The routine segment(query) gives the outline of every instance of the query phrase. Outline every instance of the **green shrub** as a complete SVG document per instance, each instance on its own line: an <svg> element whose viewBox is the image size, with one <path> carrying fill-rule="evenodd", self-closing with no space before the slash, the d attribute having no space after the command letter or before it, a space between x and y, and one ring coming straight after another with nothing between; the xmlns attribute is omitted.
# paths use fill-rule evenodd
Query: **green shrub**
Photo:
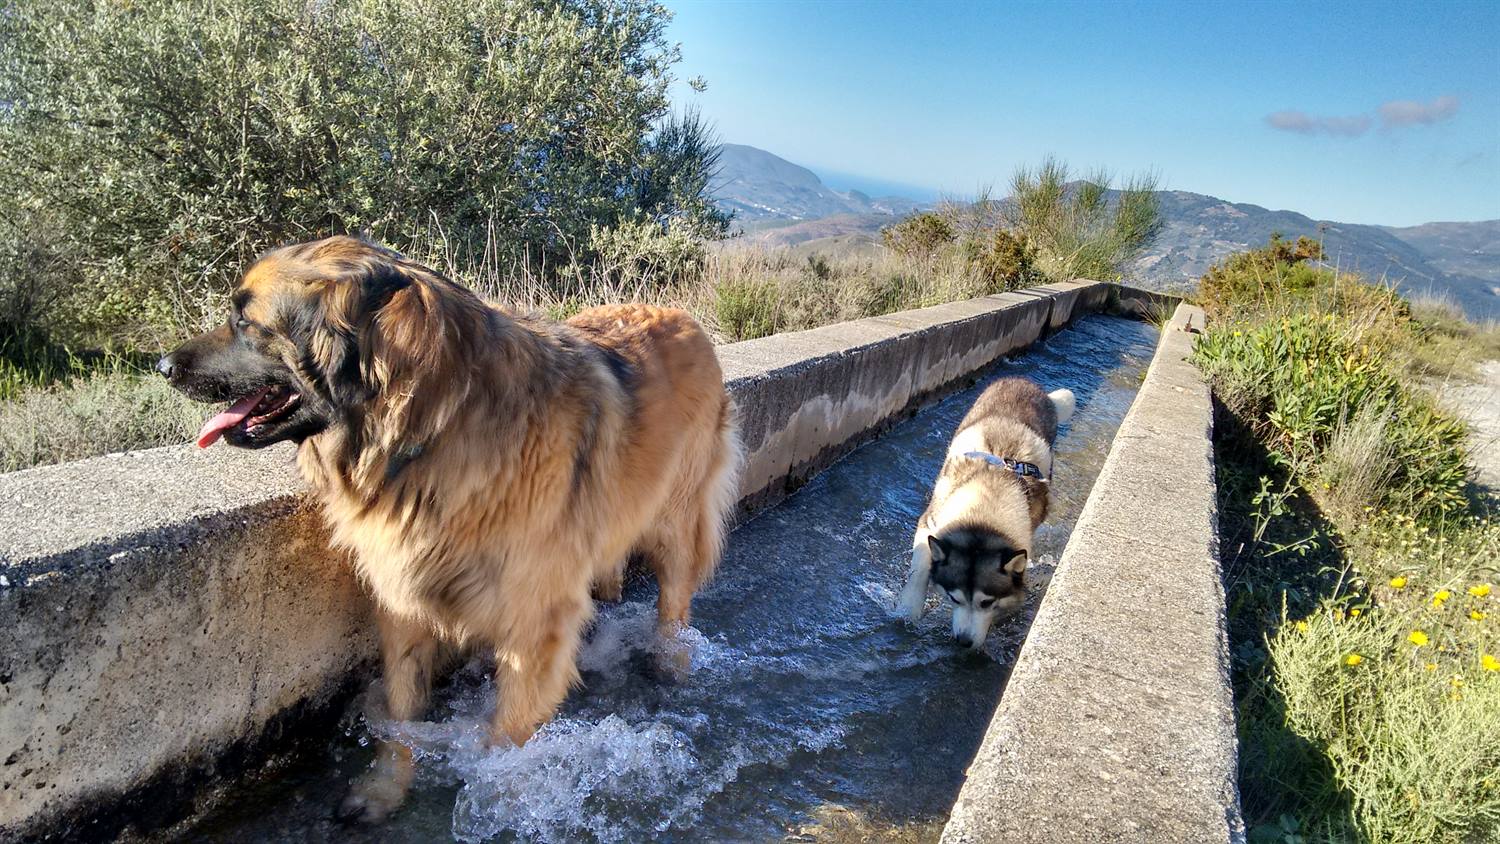
<svg viewBox="0 0 1500 844"><path fill-rule="evenodd" d="M1484 727L1500 721L1500 604L1493 598L1500 552L1500 525L1462 520L1441 532L1429 531L1405 518L1381 518L1351 532L1347 552L1352 568L1350 583L1327 598L1304 618L1286 619L1268 639L1269 662L1286 729L1308 746L1325 749L1327 773L1347 805L1337 810L1330 826L1344 826L1361 840L1404 843L1493 841L1500 830L1500 748Z"/></svg>
<svg viewBox="0 0 1500 844"><path fill-rule="evenodd" d="M754 339L771 335L779 330L780 320L778 290L774 284L757 281L730 281L719 285L715 291L717 324L721 333L731 342Z"/></svg>
<svg viewBox="0 0 1500 844"><path fill-rule="evenodd" d="M1238 416L1248 422L1269 448L1289 462L1314 463L1323 455L1341 424L1364 413L1387 419L1383 429L1389 462L1383 505L1401 507L1426 517L1456 511L1466 506L1467 459L1463 447L1464 425L1438 410L1430 399L1405 387L1377 349L1354 341L1350 329L1332 315L1301 315L1240 330L1222 326L1213 328L1197 342L1193 360L1212 381L1217 395Z"/></svg>
<svg viewBox="0 0 1500 844"><path fill-rule="evenodd" d="M181 325L218 317L221 295L247 261L271 244L341 232L363 232L403 250L435 220L457 253L499 249L507 261L560 268L601 240L592 232L645 222L698 234L722 233L726 221L704 196L716 149L697 115L669 116L667 96L679 50L666 36L669 14L661 4L625 0L440 0L421 4L279 0L169 0L147 3L94 3L81 0L17 0L0 18L0 185L0 292L28 283L3 256L39 252L62 266L50 274L51 328L69 342L115 336L155 345Z"/></svg>
<svg viewBox="0 0 1500 844"><path fill-rule="evenodd" d="M923 292L920 284L903 272L888 272L872 273L862 278L853 289L857 309L860 316L877 316L915 307L921 307L924 303L920 298Z"/></svg>
<svg viewBox="0 0 1500 844"><path fill-rule="evenodd" d="M886 246L901 255L927 261L955 240L956 234L952 224L942 215L930 212L923 212L912 215L897 223L881 229L882 239Z"/></svg>
<svg viewBox="0 0 1500 844"><path fill-rule="evenodd" d="M973 242L969 250L969 257L978 275L985 283L985 293L996 293L1045 283L1045 278L1035 266L1036 250L1028 241L1024 234L1015 234L1003 228L996 228L987 240Z"/></svg>
<svg viewBox="0 0 1500 844"><path fill-rule="evenodd" d="M1266 247L1233 254L1210 268L1200 280L1196 300L1212 320L1246 322L1312 311L1335 314L1355 322L1359 327L1401 331L1411 312L1406 302L1389 288L1368 284L1355 274L1343 273L1314 263L1325 258L1322 245L1303 236L1294 243L1273 234Z"/></svg>

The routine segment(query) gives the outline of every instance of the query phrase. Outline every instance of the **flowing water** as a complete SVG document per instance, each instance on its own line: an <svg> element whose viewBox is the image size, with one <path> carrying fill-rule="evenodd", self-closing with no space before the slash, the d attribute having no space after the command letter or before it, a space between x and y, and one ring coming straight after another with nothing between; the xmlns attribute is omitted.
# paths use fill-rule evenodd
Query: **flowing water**
<svg viewBox="0 0 1500 844"><path fill-rule="evenodd" d="M481 664L467 665L440 689L431 721L395 725L350 714L341 739L225 792L206 816L174 835L184 840L429 842L434 841L936 841L1047 581L1154 350L1156 330L1140 322L1095 315L989 371L979 385L931 406L822 473L789 499L736 529L716 580L694 600L693 671L680 682L664 682L652 667L654 583L633 581L622 604L603 607L579 658L585 685L570 695L560 714L522 748L486 748L483 738L495 691ZM982 653L961 653L951 641L947 608L930 595L928 615L913 629L890 611L906 571L911 535L954 428L985 383L1002 375L1029 375L1047 388L1070 387L1078 395L1078 413L1058 438L1051 518L1040 530L1027 609L994 630ZM330 818L348 780L368 764L371 738L398 733L417 748L421 773L406 806L381 828L341 827Z"/></svg>

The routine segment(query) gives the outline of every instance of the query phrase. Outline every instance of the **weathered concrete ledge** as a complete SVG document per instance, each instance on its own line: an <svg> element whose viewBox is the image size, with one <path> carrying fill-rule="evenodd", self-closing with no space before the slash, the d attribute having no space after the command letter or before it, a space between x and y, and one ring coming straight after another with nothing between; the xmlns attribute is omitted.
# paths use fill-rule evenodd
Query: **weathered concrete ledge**
<svg viewBox="0 0 1500 844"><path fill-rule="evenodd" d="M1122 425L1059 563L943 834L943 844L990 842L1232 842L1244 839L1236 782L1236 740L1217 540L1217 516L1210 391L1187 358L1203 312L1184 304L1167 326L1143 386Z"/></svg>
<svg viewBox="0 0 1500 844"><path fill-rule="evenodd" d="M104 838L128 823L157 826L182 810L181 795L221 771L225 757L254 757L256 743L303 715L335 707L375 654L368 604L346 561L328 549L320 519L302 494L289 445L256 452L173 446L0 475L0 765L0 837ZM914 406L1078 316L1120 301L1109 284L1074 282L896 314L720 347L727 384L739 404L748 460L741 496L745 509L765 507Z"/></svg>

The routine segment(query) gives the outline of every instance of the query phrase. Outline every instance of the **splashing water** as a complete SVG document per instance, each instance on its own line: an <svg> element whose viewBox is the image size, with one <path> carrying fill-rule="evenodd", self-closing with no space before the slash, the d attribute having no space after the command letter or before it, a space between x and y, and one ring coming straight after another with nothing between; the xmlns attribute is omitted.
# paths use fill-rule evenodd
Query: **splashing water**
<svg viewBox="0 0 1500 844"><path fill-rule="evenodd" d="M907 566L911 535L955 426L977 394L979 386L931 406L817 477L796 495L736 530L716 580L694 600L694 624L680 640L691 650L691 672L676 682L655 670L661 647L655 635L654 583L639 579L628 586L624 603L603 607L578 657L584 685L524 747L488 746L485 738L496 691L482 660L464 667L439 690L431 721L401 723L372 719L351 728L352 738L262 781L188 829L189 837L223 840L486 841L779 840L833 806L861 813L861 834L935 841L981 737L1035 607L1155 345L1155 331L1140 323L1096 315L991 373L1029 375L1049 389L1066 386L1079 395L1079 412L1059 436L1052 516L1038 534L1039 558L1028 573L1032 594L1026 611L998 625L980 656L961 652L951 644L946 607L930 596L928 616L914 629L896 619L892 610ZM370 753L354 744L392 737L414 747L420 773L408 807L373 831L339 827L327 820L338 795ZM837 833L819 829L819 840L837 840Z"/></svg>

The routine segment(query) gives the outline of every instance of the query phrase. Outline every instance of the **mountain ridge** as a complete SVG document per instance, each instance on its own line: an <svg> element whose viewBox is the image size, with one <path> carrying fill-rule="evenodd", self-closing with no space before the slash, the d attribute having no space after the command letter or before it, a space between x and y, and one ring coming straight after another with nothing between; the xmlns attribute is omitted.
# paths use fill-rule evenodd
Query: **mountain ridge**
<svg viewBox="0 0 1500 844"><path fill-rule="evenodd" d="M1409 291L1430 291L1453 299L1473 318L1500 318L1500 220L1426 223L1415 226L1395 227L1321 220L1290 210L1277 210L1188 191L1158 190L1163 222L1161 232L1127 271L1125 281L1160 291L1190 290L1211 265L1234 252L1262 245L1275 233L1290 238L1306 236L1323 241L1329 263ZM721 172L711 192L721 207L736 212L737 229L747 240L770 246L815 247L818 239L834 238L841 252L863 244L878 249L880 228L932 204L901 197L871 198L857 191L839 192L827 187L813 171L754 147L726 143L721 149Z"/></svg>

